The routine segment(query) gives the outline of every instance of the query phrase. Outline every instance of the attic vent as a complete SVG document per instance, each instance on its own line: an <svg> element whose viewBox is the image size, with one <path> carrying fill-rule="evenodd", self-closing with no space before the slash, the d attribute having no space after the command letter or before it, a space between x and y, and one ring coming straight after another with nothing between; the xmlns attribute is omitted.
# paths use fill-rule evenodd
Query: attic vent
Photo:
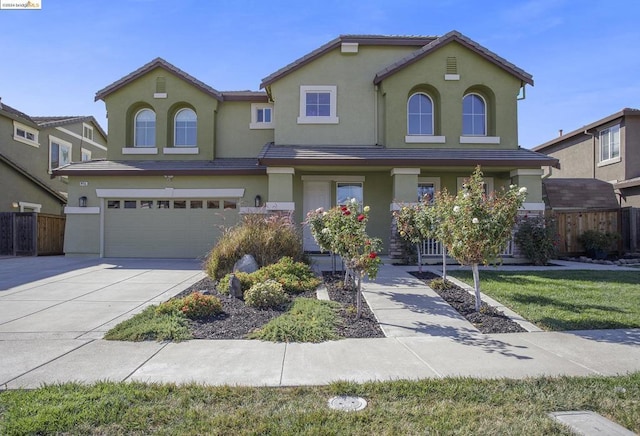
<svg viewBox="0 0 640 436"><path fill-rule="evenodd" d="M446 59L446 63L445 80L460 80L460 77L458 73L457 64L457 58L455 57L447 57Z"/></svg>
<svg viewBox="0 0 640 436"><path fill-rule="evenodd" d="M166 93L166 81L164 77L157 77L156 80L156 93Z"/></svg>

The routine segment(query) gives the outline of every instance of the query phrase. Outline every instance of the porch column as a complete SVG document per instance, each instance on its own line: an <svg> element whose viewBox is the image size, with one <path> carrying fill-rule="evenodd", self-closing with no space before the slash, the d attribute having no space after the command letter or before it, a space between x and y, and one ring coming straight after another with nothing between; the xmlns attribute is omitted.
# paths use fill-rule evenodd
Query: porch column
<svg viewBox="0 0 640 436"><path fill-rule="evenodd" d="M286 167L267 167L268 181L268 198L266 204L267 210L276 211L295 211L295 206L293 192L293 176L295 172L294 168Z"/></svg>
<svg viewBox="0 0 640 436"><path fill-rule="evenodd" d="M418 177L420 173L420 168L392 168L391 173L393 184L393 193L392 202L390 206L390 211L398 210L403 205L409 204L417 202L417 195ZM391 224L389 244L389 257L392 259L404 259L406 256L406 244L399 236L397 230L397 224L395 219L391 219Z"/></svg>
<svg viewBox="0 0 640 436"><path fill-rule="evenodd" d="M533 211L544 211L545 208L542 196L542 178L543 170L539 169L518 169L510 171L511 183L520 187L527 187L527 195L522 209Z"/></svg>

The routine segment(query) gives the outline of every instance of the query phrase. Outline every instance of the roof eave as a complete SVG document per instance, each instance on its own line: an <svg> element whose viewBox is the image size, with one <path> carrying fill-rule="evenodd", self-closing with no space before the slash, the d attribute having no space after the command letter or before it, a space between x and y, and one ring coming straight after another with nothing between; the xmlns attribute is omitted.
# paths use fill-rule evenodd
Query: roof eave
<svg viewBox="0 0 640 436"><path fill-rule="evenodd" d="M53 175L58 176L149 176L164 175L183 176L236 175L261 175L266 174L266 168L260 167L255 168L212 169L116 169L66 169L64 168L53 170Z"/></svg>

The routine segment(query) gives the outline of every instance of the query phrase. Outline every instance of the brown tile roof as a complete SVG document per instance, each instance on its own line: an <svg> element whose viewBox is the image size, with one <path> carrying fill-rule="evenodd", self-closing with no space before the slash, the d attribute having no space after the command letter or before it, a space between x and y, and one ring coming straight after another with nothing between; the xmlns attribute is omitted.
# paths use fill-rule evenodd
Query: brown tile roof
<svg viewBox="0 0 640 436"><path fill-rule="evenodd" d="M20 174L25 178L53 197L57 200L62 204L67 204L67 198L61 193L55 190L50 187L44 182L37 177L29 173L28 171L8 157L0 153L0 162L4 163Z"/></svg>
<svg viewBox="0 0 640 436"><path fill-rule="evenodd" d="M114 175L137 176L160 175L241 175L260 174L266 174L266 167L259 165L256 158L221 158L210 161L191 160L187 161L155 161L151 160L129 161L120 161L98 160L70 164L53 171L55 175L79 176L88 175Z"/></svg>
<svg viewBox="0 0 640 436"><path fill-rule="evenodd" d="M224 91L221 93L224 101L239 101L262 102L268 102L268 97L266 92L262 91L250 91L246 90L244 91Z"/></svg>
<svg viewBox="0 0 640 436"><path fill-rule="evenodd" d="M92 122L97 128L101 134L106 140L107 134L93 116L35 116L30 118L40 127L57 127L72 124L84 122Z"/></svg>
<svg viewBox="0 0 640 436"><path fill-rule="evenodd" d="M556 166L559 160L526 149L500 150L474 149L414 149L388 148L381 146L289 146L275 145L271 143L265 146L258 157L260 163L266 165L305 165L338 166L404 165L433 166L480 165L508 167L531 168L539 168L543 166Z"/></svg>
<svg viewBox="0 0 640 436"><path fill-rule="evenodd" d="M586 131L591 130L620 118L627 116L640 116L640 109L630 108L623 108L622 110L599 120L589 124L570 132L557 137L549 141L535 147L531 150L538 151L546 149L546 148L578 135L582 134Z"/></svg>
<svg viewBox="0 0 640 436"><path fill-rule="evenodd" d="M396 72L428 55L444 45L454 41L475 52L494 64L528 84L533 85L533 79L531 75L508 61L457 31L454 30L434 40L418 50L412 53L403 59L391 65L377 73L374 79L374 84L378 84L387 77L391 76Z"/></svg>
<svg viewBox="0 0 640 436"><path fill-rule="evenodd" d="M264 88L284 76L298 69L334 49L341 46L342 42L349 43L357 43L361 45L391 45L414 46L421 47L438 38L434 36L400 36L378 35L341 35L282 68L268 76L262 79L260 88Z"/></svg>
<svg viewBox="0 0 640 436"><path fill-rule="evenodd" d="M10 118L15 120L20 121L37 128L37 125L33 119L28 115L4 103L3 104L0 99L0 113L4 114Z"/></svg>
<svg viewBox="0 0 640 436"><path fill-rule="evenodd" d="M95 98L96 101L102 99L145 74L156 68L162 68L169 72L186 81L204 92L221 101L222 97L220 92L208 85L192 76L163 59L158 57L108 86L97 92Z"/></svg>
<svg viewBox="0 0 640 436"><path fill-rule="evenodd" d="M557 178L548 178L543 180L543 196L548 207L555 210L578 209L618 209L619 205L615 194L613 185L603 181L595 179L567 178L569 179Z"/></svg>

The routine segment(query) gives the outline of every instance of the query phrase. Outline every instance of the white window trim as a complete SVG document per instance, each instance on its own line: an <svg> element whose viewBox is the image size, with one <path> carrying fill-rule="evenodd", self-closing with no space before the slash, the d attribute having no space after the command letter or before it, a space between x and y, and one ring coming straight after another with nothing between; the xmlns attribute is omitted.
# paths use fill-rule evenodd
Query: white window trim
<svg viewBox="0 0 640 436"><path fill-rule="evenodd" d="M422 135L406 135L405 138L405 143L446 143L446 136Z"/></svg>
<svg viewBox="0 0 640 436"><path fill-rule="evenodd" d="M622 161L621 160L621 133L620 124L616 124L607 127L603 129L598 132L599 152L599 159L598 166L603 166ZM606 159L602 159L602 134L605 132L611 132L612 129L617 129L618 133L618 156L610 157ZM611 148L609 151L609 155L611 155Z"/></svg>
<svg viewBox="0 0 640 436"><path fill-rule="evenodd" d="M83 161L82 157L85 155L88 155L88 160L91 160L92 152L92 151L87 149L83 147L81 149L81 161Z"/></svg>
<svg viewBox="0 0 640 436"><path fill-rule="evenodd" d="M33 146L38 148L40 146L39 141L39 131L36 129L27 126L23 124L13 120L13 124L14 130L13 139L17 141L28 145ZM34 141L22 137L17 135L17 129L23 130L28 133L34 134L35 139Z"/></svg>
<svg viewBox="0 0 640 436"><path fill-rule="evenodd" d="M484 177L483 180L484 182L487 187L487 194L494 192L494 178L492 177ZM464 181L470 178L467 176L465 177L457 177L457 192L461 192L463 188Z"/></svg>
<svg viewBox="0 0 640 436"><path fill-rule="evenodd" d="M501 138L492 136L460 136L459 140L461 144L500 144Z"/></svg>
<svg viewBox="0 0 640 436"><path fill-rule="evenodd" d="M423 92L416 92L411 95L407 101L406 109L407 119L407 137L432 137L435 135L431 135L413 134L409 133L409 107L410 101L414 96L418 95L422 95L428 98L431 103L432 107L431 120L431 131L435 133L435 119L434 121L435 115L434 113L435 109L435 105L433 100L427 93ZM404 142L412 142L406 140L406 137Z"/></svg>
<svg viewBox="0 0 640 436"><path fill-rule="evenodd" d="M176 146L177 147L171 147L163 148L163 154L168 155L195 155L199 154L199 147Z"/></svg>
<svg viewBox="0 0 640 436"><path fill-rule="evenodd" d="M137 118L142 111L148 110L153 113L155 118L154 121L156 124L155 129L154 127L154 133L157 134L157 131L155 131L157 128L157 116L156 112L152 109L148 107L143 107L136 112L133 119L133 147L138 148L155 148L155 146L151 147L144 145L136 145L137 131ZM154 145L155 143L155 137L154 139ZM156 155L157 153L157 147L156 149Z"/></svg>
<svg viewBox="0 0 640 436"><path fill-rule="evenodd" d="M174 131L173 146L177 148L188 149L193 149L197 150L197 128L198 124L197 119L197 114L194 110L187 107L188 108L182 108L177 111L174 116L173 125ZM185 110L191 111L196 117L196 144L188 145L177 145L176 142L177 127L176 124L178 115ZM172 153L175 154L195 154L193 153ZM173 154L169 153L163 152L166 154Z"/></svg>
<svg viewBox="0 0 640 436"><path fill-rule="evenodd" d="M487 137L488 128L487 123L487 118L488 106L485 98L481 95L476 92L471 92L464 95L462 101L468 96L473 95L477 96L483 101L484 105L484 129L485 135L470 135L472 134L464 135L466 134L461 135L461 139L463 137L474 138L478 138ZM461 117L464 117L464 112L461 112ZM462 144L462 139L461 142Z"/></svg>
<svg viewBox="0 0 640 436"><path fill-rule="evenodd" d="M82 133L83 138L89 140L89 141L93 141L94 135L94 127L86 123L82 123L83 128ZM91 137L85 136L85 129L89 130L91 133Z"/></svg>
<svg viewBox="0 0 640 436"><path fill-rule="evenodd" d="M53 170L60 167L52 168L51 165L51 151L53 143L57 143L60 147L64 146L69 148L70 164L73 160L72 154L73 150L72 143L53 136L49 135L49 139L48 162L48 173L51 174Z"/></svg>
<svg viewBox="0 0 640 436"><path fill-rule="evenodd" d="M152 147L124 147L122 150L122 154L125 155L157 155L158 153L158 148Z"/></svg>
<svg viewBox="0 0 640 436"><path fill-rule="evenodd" d="M102 150L107 151L107 147L94 141L88 139L76 133L61 127L56 127L56 130L60 131L75 138L79 139L86 143L96 147Z"/></svg>
<svg viewBox="0 0 640 436"><path fill-rule="evenodd" d="M617 157L601 161L597 163L597 167L601 167L606 166L617 163L621 162L621 157L619 156Z"/></svg>
<svg viewBox="0 0 640 436"><path fill-rule="evenodd" d="M273 121L274 117L274 105L266 103L251 103L251 118L250 129L273 129L274 127ZM260 109L271 109L271 122L257 122L257 111Z"/></svg>
<svg viewBox="0 0 640 436"><path fill-rule="evenodd" d="M20 212L25 212L25 208L33 209L34 212L39 213L40 213L42 206L43 205L39 204L27 202L20 201L18 203L20 210Z"/></svg>
<svg viewBox="0 0 640 436"><path fill-rule="evenodd" d="M297 121L298 124L339 124L339 118L337 115L337 86L333 85L317 85L313 86L309 85L300 85L300 92L299 115ZM320 116L310 117L306 116L306 94L309 92L329 92L330 96L330 116Z"/></svg>

